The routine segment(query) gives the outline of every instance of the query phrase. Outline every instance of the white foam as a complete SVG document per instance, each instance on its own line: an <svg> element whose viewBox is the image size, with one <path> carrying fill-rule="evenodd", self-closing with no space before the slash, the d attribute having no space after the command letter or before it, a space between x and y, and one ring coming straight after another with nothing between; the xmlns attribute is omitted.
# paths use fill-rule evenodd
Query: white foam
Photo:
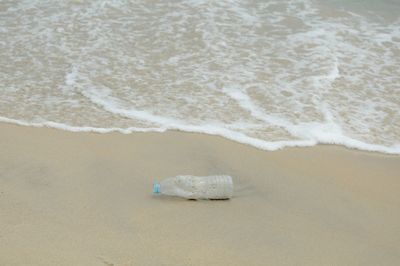
<svg viewBox="0 0 400 266"><path fill-rule="evenodd" d="M111 0L98 2L72 1L52 3L32 0L8 4L0 19L2 37L0 54L2 94L0 101L0 121L28 126L49 127L78 132L138 132L176 130L216 135L267 150L274 150L289 146L312 146L318 144L337 144L352 148L400 155L400 138L399 113L400 107L398 55L400 34L400 21L388 21L329 6L323 1L271 1L260 3L238 1L214 2L196 0L154 4L140 0L133 4L128 1Z"/></svg>
<svg viewBox="0 0 400 266"><path fill-rule="evenodd" d="M95 89L89 86L83 89L81 89L81 93L86 97L92 102L107 111L113 114L128 118L132 118L161 125L167 125L171 124L184 123L175 119L164 116L158 116L146 111L133 109L134 108L125 107L121 106L120 99L111 96L111 91L107 88L99 88Z"/></svg>
<svg viewBox="0 0 400 266"><path fill-rule="evenodd" d="M134 132L165 132L167 129L157 128L140 128L136 127L120 128L110 128L88 127L87 126L81 127L73 126L62 123L55 122L51 121L35 122L31 122L20 120L3 117L0 117L0 122L14 124L22 126L38 127L39 128L44 127L51 128L68 131L73 132L84 132L103 133L107 133L118 132L124 134L128 134Z"/></svg>
<svg viewBox="0 0 400 266"><path fill-rule="evenodd" d="M322 123L315 122L307 123L303 123L295 125L284 119L270 116L260 112L247 95L238 90L231 90L223 89L227 94L239 102L242 107L250 111L252 115L270 124L279 126L285 128L291 135L303 140L301 141L293 141L261 142L241 136L225 132L224 134L214 134L217 135L222 135L227 138L263 149L272 150L280 149L286 146L290 147L299 146L312 146L318 144L330 144L343 145L347 147L362 150L386 153L391 154L400 154L399 144L390 147L362 142L344 135L339 124L335 123L332 114L326 107L322 108L326 122Z"/></svg>
<svg viewBox="0 0 400 266"><path fill-rule="evenodd" d="M319 144L331 144L342 145L349 148L367 151L384 153L389 154L400 154L400 144L387 147L380 145L365 143L339 134L335 134L329 131L332 128L326 127L321 127L321 125L308 125L308 128L304 125L295 129L299 135L307 136L310 139L300 140L272 141L265 141L247 136L241 133L217 126L211 125L195 126L197 125L182 125L174 124L167 127L153 128L139 128L135 127L123 128L107 128L85 127L78 127L50 121L36 123L0 117L0 122L16 124L21 126L44 127L59 129L74 132L85 132L106 133L117 132L125 134L136 132L164 132L168 130L175 130L194 133L201 133L211 135L220 136L230 140L255 147L263 150L274 151L288 147L310 147Z"/></svg>
<svg viewBox="0 0 400 266"><path fill-rule="evenodd" d="M70 72L67 73L65 77L65 83L66 85L71 86L75 85L77 76L78 75L78 71L77 67L73 66L70 71Z"/></svg>

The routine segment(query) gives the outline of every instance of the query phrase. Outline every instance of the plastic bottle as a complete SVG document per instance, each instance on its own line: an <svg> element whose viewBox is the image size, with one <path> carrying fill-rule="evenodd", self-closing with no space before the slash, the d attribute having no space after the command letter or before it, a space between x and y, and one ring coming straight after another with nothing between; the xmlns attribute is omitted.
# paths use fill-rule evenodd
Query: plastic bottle
<svg viewBox="0 0 400 266"><path fill-rule="evenodd" d="M179 176L167 178L158 183L154 183L153 188L153 194L160 194L172 196L177 196L189 199L230 199L233 195L233 186L232 177L227 175L201 176L179 175Z"/></svg>

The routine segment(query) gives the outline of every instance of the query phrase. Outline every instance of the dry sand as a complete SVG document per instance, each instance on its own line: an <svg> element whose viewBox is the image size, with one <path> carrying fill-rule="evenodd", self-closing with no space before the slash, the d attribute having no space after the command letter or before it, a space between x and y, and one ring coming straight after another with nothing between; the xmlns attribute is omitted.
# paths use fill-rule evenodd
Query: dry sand
<svg viewBox="0 0 400 266"><path fill-rule="evenodd" d="M294 148L271 152L262 151L217 137L176 132L159 133L111 134L73 133L50 129L22 127L0 123L0 265L248 265L400 265L400 157L355 151L335 146L320 146L312 148ZM152 181L177 174L231 174L235 178L236 196L230 201L190 201L173 198L155 197L151 195Z"/></svg>

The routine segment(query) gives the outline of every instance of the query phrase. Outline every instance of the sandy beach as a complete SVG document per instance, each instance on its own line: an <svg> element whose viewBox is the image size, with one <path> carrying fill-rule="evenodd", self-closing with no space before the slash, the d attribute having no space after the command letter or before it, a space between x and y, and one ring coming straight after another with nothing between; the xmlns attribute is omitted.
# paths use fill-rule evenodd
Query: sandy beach
<svg viewBox="0 0 400 266"><path fill-rule="evenodd" d="M311 148L290 148L273 152L263 151L218 137L177 132L157 133L114 134L74 133L52 129L24 127L0 123L0 265L225 265L400 265L400 157L351 150L336 146L324 145ZM230 174L235 178L235 197L227 201L195 201L153 196L151 190L153 181L178 174L210 175L215 174Z"/></svg>
<svg viewBox="0 0 400 266"><path fill-rule="evenodd" d="M30 1L0 1L0 266L283 266L400 266L400 0L364 1L331 0L261 1L125 1L113 0L91 1ZM153 183L177 175L229 175L233 177L234 194L231 200L190 200L153 194Z"/></svg>

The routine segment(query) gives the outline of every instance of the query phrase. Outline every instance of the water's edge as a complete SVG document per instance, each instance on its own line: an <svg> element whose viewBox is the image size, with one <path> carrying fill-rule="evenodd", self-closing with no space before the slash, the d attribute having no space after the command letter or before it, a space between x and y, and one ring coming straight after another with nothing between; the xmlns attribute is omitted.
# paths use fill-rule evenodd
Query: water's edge
<svg viewBox="0 0 400 266"><path fill-rule="evenodd" d="M9 124L27 127L42 128L47 128L77 133L96 133L100 134L113 133L129 134L136 133L161 133L169 131L175 131L189 133L195 133L221 137L237 143L248 145L261 150L270 151L274 151L292 147L312 147L320 144L325 145L337 145L352 150L357 150L363 152L368 152L384 155L400 155L400 147L396 146L392 147L387 147L379 145L368 144L360 142L363 145L368 145L370 149L366 149L357 145L346 145L345 143L335 142L322 142L305 140L303 141L281 141L269 142L251 138L245 139L239 139L234 136L220 132L207 132L200 130L183 130L179 128L138 128L134 127L126 128L107 128L85 127L77 127L55 122L34 123L12 119L4 117L0 117L0 123Z"/></svg>

